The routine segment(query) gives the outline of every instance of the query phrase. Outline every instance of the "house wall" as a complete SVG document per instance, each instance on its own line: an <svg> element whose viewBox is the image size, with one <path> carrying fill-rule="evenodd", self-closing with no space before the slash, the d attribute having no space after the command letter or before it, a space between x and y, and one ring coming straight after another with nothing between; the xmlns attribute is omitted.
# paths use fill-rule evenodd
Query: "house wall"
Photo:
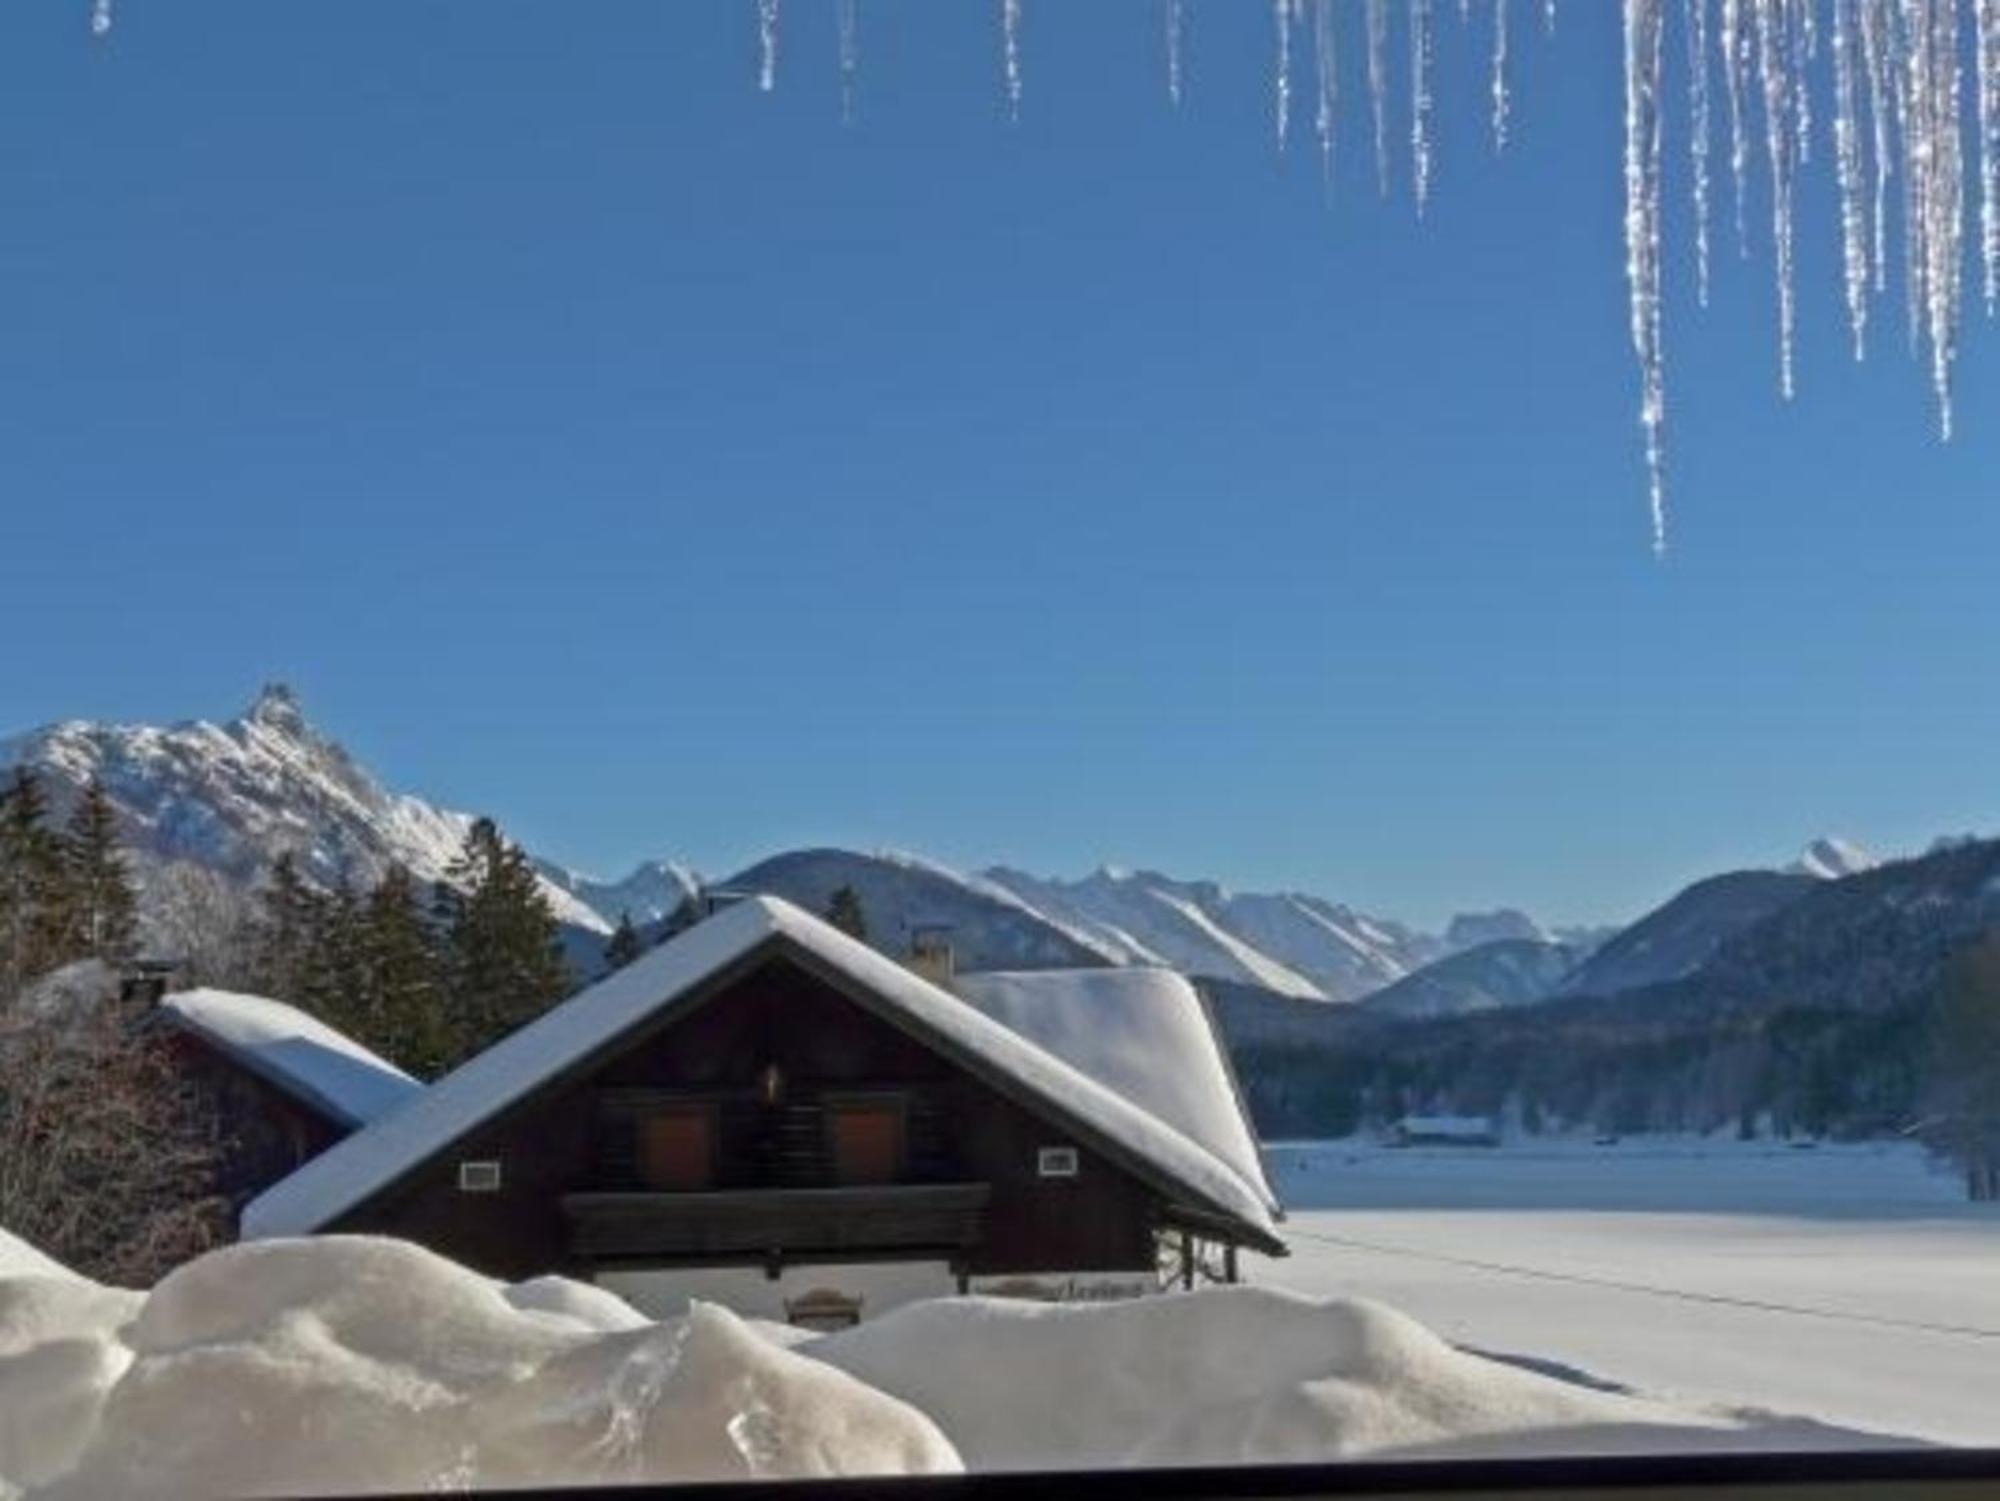
<svg viewBox="0 0 2000 1501"><path fill-rule="evenodd" d="M170 1041L177 1061L214 1110L223 1139L218 1188L236 1209L349 1134L347 1125L332 1121L273 1085L224 1052L191 1033L177 1033Z"/></svg>
<svg viewBox="0 0 2000 1501"><path fill-rule="evenodd" d="M772 956L649 1032L636 1035L480 1128L453 1149L327 1228L337 1231L392 1234L416 1241L492 1275L519 1278L553 1270L588 1276L594 1269L572 1258L560 1198L566 1193L627 1185L601 1183L598 1090L607 1087L711 1091L754 1090L766 1065L777 1062L792 1094L829 1088L927 1086L942 1098L953 1155L948 1180L986 1182L992 1189L984 1242L965 1267L973 1275L1134 1270L1152 1266L1152 1191L995 1090L853 1002L828 982L783 956ZM495 1193L467 1193L457 1187L458 1165L471 1159L500 1162L503 1186ZM1044 1180L1037 1175L1037 1151L1050 1145L1078 1148L1076 1177Z"/></svg>

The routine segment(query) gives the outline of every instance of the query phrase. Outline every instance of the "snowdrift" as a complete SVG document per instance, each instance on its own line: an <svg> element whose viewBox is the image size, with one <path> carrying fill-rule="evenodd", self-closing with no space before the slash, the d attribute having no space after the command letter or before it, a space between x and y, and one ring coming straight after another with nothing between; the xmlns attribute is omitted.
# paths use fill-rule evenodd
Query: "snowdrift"
<svg viewBox="0 0 2000 1501"><path fill-rule="evenodd" d="M404 1242L333 1237L232 1246L179 1269L148 1294L103 1288L68 1275L0 1273L0 1492L51 1498L456 1489L562 1482L644 1482L942 1472L973 1468L1300 1461L1399 1451L1463 1454L1707 1448L1798 1441L1799 1432L1572 1385L1459 1352L1403 1316L1377 1305L1236 1288L1112 1305L1059 1307L970 1297L911 1306L847 1333L815 1339L764 1328L711 1305L657 1324L601 1290L556 1278L502 1286Z"/></svg>

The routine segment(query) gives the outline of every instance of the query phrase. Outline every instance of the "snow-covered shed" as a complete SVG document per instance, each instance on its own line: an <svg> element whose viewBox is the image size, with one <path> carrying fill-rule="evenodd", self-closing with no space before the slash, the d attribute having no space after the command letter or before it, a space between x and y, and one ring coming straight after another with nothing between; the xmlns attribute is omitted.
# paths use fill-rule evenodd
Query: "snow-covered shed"
<svg viewBox="0 0 2000 1501"><path fill-rule="evenodd" d="M1489 1116L1430 1115L1407 1115L1394 1124L1389 1131L1390 1144L1398 1146L1464 1146L1497 1147L1501 1140L1498 1123Z"/></svg>
<svg viewBox="0 0 2000 1501"><path fill-rule="evenodd" d="M1145 1036L1215 1046L1176 1000L1120 1025L1131 1044L1080 1065L1057 1029L987 1014L1051 1010L1031 985L994 981L983 1007L934 984L781 899L757 896L728 907L531 1023L257 1197L241 1215L246 1239L343 1231L403 1235L494 1275L589 1274L657 1308L700 1294L776 1315L830 1293L872 1310L909 1296L1025 1277L1148 1280L1162 1230L1281 1256L1277 1209L1244 1124L1223 1120L1226 1066L1211 1058L1183 1071L1207 1095L1181 1102L1131 1056Z"/></svg>
<svg viewBox="0 0 2000 1501"><path fill-rule="evenodd" d="M211 989L192 989L165 996L156 1014L172 1030L189 1069L209 1089L225 1125L224 1191L240 1201L264 1189L329 1147L422 1094L423 1084L328 1024L288 1004L265 997Z"/></svg>

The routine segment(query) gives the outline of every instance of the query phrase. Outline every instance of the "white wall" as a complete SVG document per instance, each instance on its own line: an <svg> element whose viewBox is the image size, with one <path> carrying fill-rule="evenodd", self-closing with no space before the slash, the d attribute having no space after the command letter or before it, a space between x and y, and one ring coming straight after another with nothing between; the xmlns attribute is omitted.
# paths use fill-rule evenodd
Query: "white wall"
<svg viewBox="0 0 2000 1501"><path fill-rule="evenodd" d="M720 1304L744 1316L785 1322L785 1301L822 1288L861 1299L864 1320L911 1301L954 1295L957 1282L946 1262L938 1261L786 1266L776 1280L768 1279L762 1267L718 1267L599 1273L594 1280L650 1317L663 1318L684 1314L691 1299Z"/></svg>

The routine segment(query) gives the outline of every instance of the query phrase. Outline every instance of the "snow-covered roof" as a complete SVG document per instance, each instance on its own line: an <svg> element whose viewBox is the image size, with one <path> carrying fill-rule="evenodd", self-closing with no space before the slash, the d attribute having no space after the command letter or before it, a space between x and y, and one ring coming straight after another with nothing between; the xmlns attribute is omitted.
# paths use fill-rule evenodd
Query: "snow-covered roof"
<svg viewBox="0 0 2000 1501"><path fill-rule="evenodd" d="M1043 1118L1059 1122L1103 1155L1150 1183L1176 1204L1241 1225L1267 1249L1279 1250L1267 1196L1184 1132L972 1006L782 899L758 896L733 904L477 1055L401 1108L309 1162L246 1205L241 1222L246 1239L309 1234L336 1220L548 1081L700 988L703 982L764 946L793 952L843 985L854 1000L986 1077Z"/></svg>
<svg viewBox="0 0 2000 1501"><path fill-rule="evenodd" d="M1490 1117L1437 1115L1411 1115L1398 1120L1396 1129L1408 1134L1447 1137L1477 1138L1494 1135L1495 1123Z"/></svg>
<svg viewBox="0 0 2000 1501"><path fill-rule="evenodd" d="M1278 1208L1230 1066L1202 997L1185 976L1156 966L1072 970L970 973L958 975L953 988L970 1004L1188 1136L1237 1173L1274 1211Z"/></svg>
<svg viewBox="0 0 2000 1501"><path fill-rule="evenodd" d="M331 1026L290 1005L264 997L210 989L197 989L169 995L161 1004L161 1011L181 1028L204 1041L282 1091L343 1125L364 1127L423 1093L424 1085Z"/></svg>

